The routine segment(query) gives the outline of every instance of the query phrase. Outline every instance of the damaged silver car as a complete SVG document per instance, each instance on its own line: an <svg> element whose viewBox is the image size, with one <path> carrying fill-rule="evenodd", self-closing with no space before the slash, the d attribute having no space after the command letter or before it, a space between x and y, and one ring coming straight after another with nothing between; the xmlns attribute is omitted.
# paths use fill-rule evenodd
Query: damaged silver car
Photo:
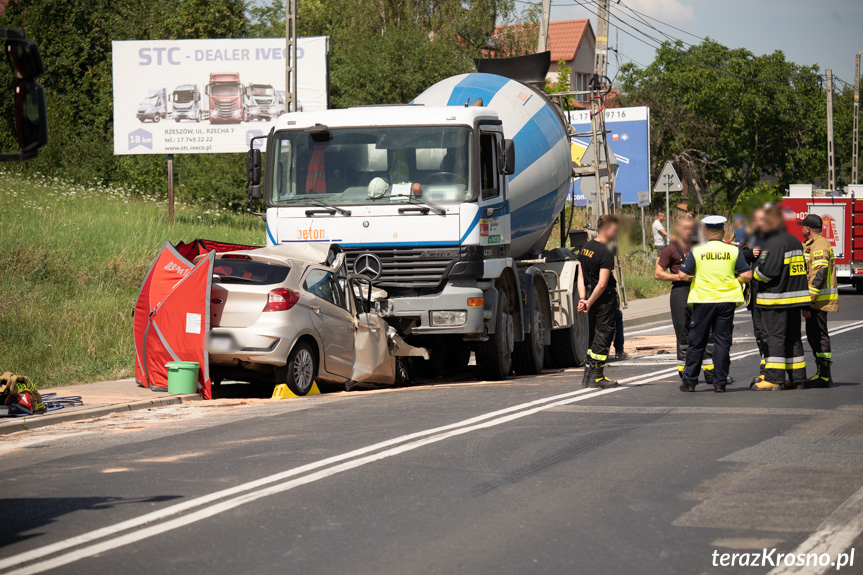
<svg viewBox="0 0 863 575"><path fill-rule="evenodd" d="M209 345L210 374L216 384L224 379L285 383L297 395L307 395L314 381L351 387L357 383L394 384L404 375L397 358L411 356L428 358L426 351L406 344L376 311L371 284L362 276L349 276L342 251L337 244L295 243L253 250L221 253L215 258L211 302L211 327Z"/></svg>

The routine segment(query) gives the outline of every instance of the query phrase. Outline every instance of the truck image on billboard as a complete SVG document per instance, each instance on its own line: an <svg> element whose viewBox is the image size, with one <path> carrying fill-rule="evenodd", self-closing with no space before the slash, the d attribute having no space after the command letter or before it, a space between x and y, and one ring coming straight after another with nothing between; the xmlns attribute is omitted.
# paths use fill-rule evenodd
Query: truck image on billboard
<svg viewBox="0 0 863 575"><path fill-rule="evenodd" d="M245 152L252 138L266 134L288 107L285 101L285 79L286 51L284 39L235 39L116 41L112 43L114 114L114 154L164 154ZM326 110L328 103L328 38L323 37L298 38L297 59L297 111Z"/></svg>

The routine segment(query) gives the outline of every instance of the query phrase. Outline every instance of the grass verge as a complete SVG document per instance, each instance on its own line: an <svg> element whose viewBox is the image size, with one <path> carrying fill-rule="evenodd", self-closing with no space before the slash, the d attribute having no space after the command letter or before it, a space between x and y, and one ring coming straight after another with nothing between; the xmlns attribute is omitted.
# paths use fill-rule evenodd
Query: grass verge
<svg viewBox="0 0 863 575"><path fill-rule="evenodd" d="M167 206L162 200L123 189L98 185L82 186L56 179L0 174L0 366L0 370L29 375L40 388L83 382L131 377L135 372L131 313L145 274L162 243L207 238L246 244L263 244L264 225L257 217L220 210L177 204L175 225L168 224Z"/></svg>

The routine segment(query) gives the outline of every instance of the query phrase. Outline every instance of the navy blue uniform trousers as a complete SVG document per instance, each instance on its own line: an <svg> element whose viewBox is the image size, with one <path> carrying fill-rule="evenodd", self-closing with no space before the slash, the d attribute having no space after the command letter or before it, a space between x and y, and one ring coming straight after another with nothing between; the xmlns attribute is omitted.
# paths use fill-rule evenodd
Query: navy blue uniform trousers
<svg viewBox="0 0 863 575"><path fill-rule="evenodd" d="M724 302L722 303L693 303L692 319L687 344L687 348L683 379L684 385L693 386L697 383L709 337L712 330L714 342L713 361L714 365L713 384L726 384L730 365L730 350L732 342L734 313L736 308L736 303Z"/></svg>

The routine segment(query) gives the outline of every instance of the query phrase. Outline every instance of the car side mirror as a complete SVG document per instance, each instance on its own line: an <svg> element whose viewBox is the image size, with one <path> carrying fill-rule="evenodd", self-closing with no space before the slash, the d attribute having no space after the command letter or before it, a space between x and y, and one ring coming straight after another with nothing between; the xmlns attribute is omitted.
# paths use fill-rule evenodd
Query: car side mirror
<svg viewBox="0 0 863 575"><path fill-rule="evenodd" d="M514 142L510 139L504 139L502 143L500 157L498 162L500 171L503 175L512 175L515 171L515 149Z"/></svg>

